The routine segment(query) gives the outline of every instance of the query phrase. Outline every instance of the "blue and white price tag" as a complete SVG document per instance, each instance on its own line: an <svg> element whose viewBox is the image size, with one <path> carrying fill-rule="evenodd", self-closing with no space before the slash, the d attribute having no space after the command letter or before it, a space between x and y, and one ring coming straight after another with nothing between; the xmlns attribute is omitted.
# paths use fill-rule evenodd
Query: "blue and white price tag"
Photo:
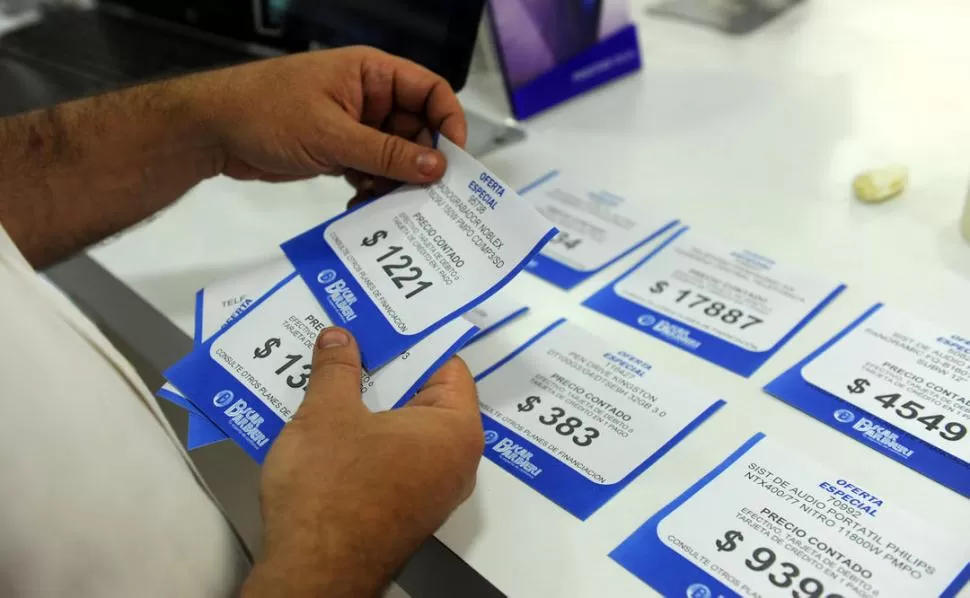
<svg viewBox="0 0 970 598"><path fill-rule="evenodd" d="M564 289L572 288L636 249L675 226L677 220L661 213L657 207L645 202L637 202L594 186L558 171L553 171L522 190L523 197L531 202L560 231L526 267L530 272Z"/></svg>
<svg viewBox="0 0 970 598"><path fill-rule="evenodd" d="M220 329L238 317L258 299L294 270L284 255L244 273L215 282L197 292L196 297L194 336L194 346L200 346ZM189 412L186 448L192 450L227 439L224 433L210 421L171 383L166 383L156 394L161 397L179 406Z"/></svg>
<svg viewBox="0 0 970 598"><path fill-rule="evenodd" d="M650 363L562 319L477 377L486 438L486 457L574 515L585 519L724 404L711 393L655 369Z"/></svg>
<svg viewBox="0 0 970 598"><path fill-rule="evenodd" d="M299 276L293 274L256 302L239 318L165 373L168 379L189 397L202 412L258 461L262 462L273 441L301 404L310 375L313 346L319 331L332 323ZM406 401L432 373L473 336L477 329L463 318L456 318L382 368L363 375L361 385L364 403L373 411L390 409Z"/></svg>
<svg viewBox="0 0 970 598"><path fill-rule="evenodd" d="M684 227L627 273L588 299L584 305L741 375L749 376L845 288L838 286L788 267L753 252L730 245L691 229Z"/></svg>
<svg viewBox="0 0 970 598"><path fill-rule="evenodd" d="M403 187L385 197L333 219L283 244L282 248L333 321L353 332L360 346L364 365L369 370L387 363L446 322L468 311L507 283L557 231L542 215L477 161L442 136L438 146L448 158L448 171L439 182L422 187Z"/></svg>
<svg viewBox="0 0 970 598"><path fill-rule="evenodd" d="M970 494L970 327L957 331L923 321L894 309L876 306L825 345L765 387L766 391L884 454L966 496Z"/></svg>
<svg viewBox="0 0 970 598"><path fill-rule="evenodd" d="M702 598L733 596L796 598L863 598L955 596L970 578L969 509L944 511L938 506L914 505L917 510L906 510L885 492L892 486L865 487L847 472L827 469L776 442L757 435L706 476L654 516L610 554L614 560L663 595Z"/></svg>

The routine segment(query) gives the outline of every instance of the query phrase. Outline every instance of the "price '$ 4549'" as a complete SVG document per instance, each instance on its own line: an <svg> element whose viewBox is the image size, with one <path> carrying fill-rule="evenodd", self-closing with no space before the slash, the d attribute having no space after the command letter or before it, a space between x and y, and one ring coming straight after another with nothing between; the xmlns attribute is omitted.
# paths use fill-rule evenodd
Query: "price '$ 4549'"
<svg viewBox="0 0 970 598"><path fill-rule="evenodd" d="M929 431L938 431L939 436L945 440L954 442L962 440L967 434L967 426L957 421L947 421L945 414L933 413L932 409L927 410L926 405L914 400L909 400L900 393L896 392L882 394L877 394L871 397L876 402L890 415L894 415L896 419L914 420L925 427ZM870 380L863 378L857 378L846 386L849 393L856 395L868 395L871 384Z"/></svg>

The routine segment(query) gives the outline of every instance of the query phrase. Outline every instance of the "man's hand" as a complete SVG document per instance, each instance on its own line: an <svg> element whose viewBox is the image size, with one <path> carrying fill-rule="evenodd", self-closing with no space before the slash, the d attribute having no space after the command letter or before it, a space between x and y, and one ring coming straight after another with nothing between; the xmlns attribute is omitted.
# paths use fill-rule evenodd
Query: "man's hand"
<svg viewBox="0 0 970 598"><path fill-rule="evenodd" d="M321 175L345 175L363 198L384 188L388 180L423 184L438 179L445 172L445 156L429 147L432 133L440 132L461 146L465 144L466 124L460 104L445 80L414 63L368 48L351 48L299 54L142 86L0 120L0 222L35 267L47 266L131 225L173 202L203 179L222 174L241 179L288 181Z"/></svg>
<svg viewBox="0 0 970 598"><path fill-rule="evenodd" d="M291 180L324 174L337 175L349 174L348 181L366 184L368 175L417 184L438 180L445 171L445 157L430 147L431 131L439 131L460 146L464 146L467 132L463 110L447 81L423 67L372 48L354 47L269 60L197 78L199 98L210 111L208 119L216 125L215 132L226 155L222 173L240 179Z"/></svg>
<svg viewBox="0 0 970 598"><path fill-rule="evenodd" d="M483 445L483 435L474 382L463 362L456 357L443 366L407 405L399 410L373 414L362 404L360 388L361 368L358 346L347 332L333 327L324 331L317 340L310 383L303 404L274 444L264 464L262 479L262 508L264 523L264 557L257 563L242 593L247 598L259 596L369 596L378 594L409 555L446 520L450 513L471 494Z"/></svg>

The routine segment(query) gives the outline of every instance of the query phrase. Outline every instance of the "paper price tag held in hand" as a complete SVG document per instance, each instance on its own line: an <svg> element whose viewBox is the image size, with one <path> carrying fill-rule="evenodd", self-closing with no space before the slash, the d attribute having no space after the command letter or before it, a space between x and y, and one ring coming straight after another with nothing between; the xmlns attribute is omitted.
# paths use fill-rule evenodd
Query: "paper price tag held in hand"
<svg viewBox="0 0 970 598"><path fill-rule="evenodd" d="M241 316L165 373L168 378L213 422L259 462L263 460L274 440L302 403L311 373L311 362L314 343L320 330L331 325L329 318L295 272L257 301ZM475 334L477 328L463 318L455 318L381 368L361 374L361 391L364 404L373 411L390 409L409 399L424 381Z"/></svg>
<svg viewBox="0 0 970 598"><path fill-rule="evenodd" d="M441 181L420 187L405 186L380 199L346 213L286 242L281 246L318 301L336 323L350 330L358 340L365 368L372 369L387 363L436 329L485 300L507 283L558 231L527 202L467 153L441 136L437 146L448 158L448 168Z"/></svg>

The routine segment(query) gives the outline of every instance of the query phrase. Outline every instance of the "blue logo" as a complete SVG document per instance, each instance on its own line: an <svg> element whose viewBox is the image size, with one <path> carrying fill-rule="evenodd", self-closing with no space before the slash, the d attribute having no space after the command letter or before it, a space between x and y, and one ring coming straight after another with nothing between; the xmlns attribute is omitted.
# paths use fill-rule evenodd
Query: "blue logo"
<svg viewBox="0 0 970 598"><path fill-rule="evenodd" d="M317 281L321 284L325 285L333 282L337 277L337 273L332 269L325 269L320 272L317 277Z"/></svg>
<svg viewBox="0 0 970 598"><path fill-rule="evenodd" d="M640 326L647 327L653 325L656 321L655 317L649 314L643 314L637 318L637 322Z"/></svg>
<svg viewBox="0 0 970 598"><path fill-rule="evenodd" d="M233 401L234 397L234 393L230 390L224 390L219 392L214 396L213 400L213 404L217 407L221 408L226 406Z"/></svg>
<svg viewBox="0 0 970 598"><path fill-rule="evenodd" d="M855 416L853 412L847 409L839 409L835 411L833 415L836 420L842 423L849 423L855 420Z"/></svg>
<svg viewBox="0 0 970 598"><path fill-rule="evenodd" d="M712 598L712 593L709 587L700 583L696 583L689 586L686 591L687 598Z"/></svg>
<svg viewBox="0 0 970 598"><path fill-rule="evenodd" d="M488 445L494 444L499 438L499 433L493 430L486 430L484 433L485 444Z"/></svg>

